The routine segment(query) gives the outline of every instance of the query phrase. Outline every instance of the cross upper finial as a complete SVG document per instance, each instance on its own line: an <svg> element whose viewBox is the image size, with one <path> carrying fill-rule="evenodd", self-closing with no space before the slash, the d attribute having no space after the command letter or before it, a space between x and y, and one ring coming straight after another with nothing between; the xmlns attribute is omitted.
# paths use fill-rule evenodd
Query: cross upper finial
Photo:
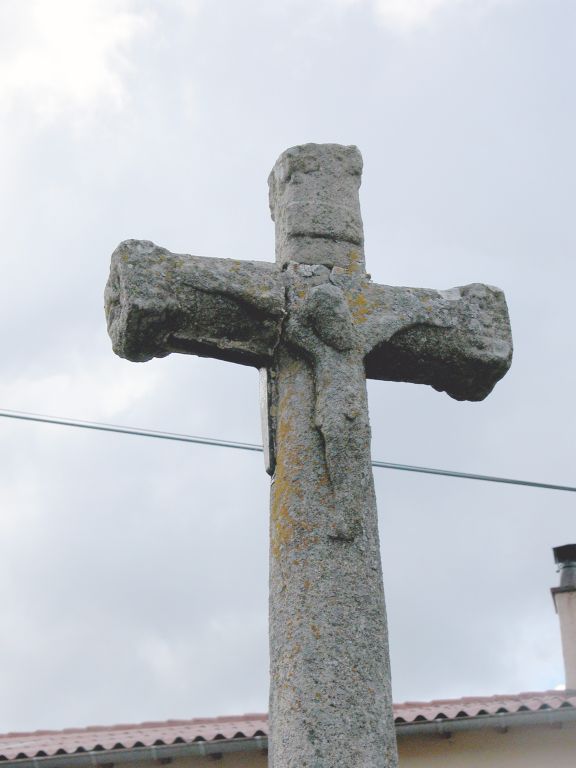
<svg viewBox="0 0 576 768"><path fill-rule="evenodd" d="M358 192L361 183L362 157L357 147L334 144L318 144L310 143L290 148L282 153L276 162L268 180L271 216L276 225L276 260L282 266L291 261L301 263L346 268L353 264L364 266L364 239Z"/></svg>

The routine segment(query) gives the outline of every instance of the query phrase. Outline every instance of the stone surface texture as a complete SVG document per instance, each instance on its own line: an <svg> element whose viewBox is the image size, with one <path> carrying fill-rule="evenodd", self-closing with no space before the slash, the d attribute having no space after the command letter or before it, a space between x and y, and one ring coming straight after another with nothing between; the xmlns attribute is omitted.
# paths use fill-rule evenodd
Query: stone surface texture
<svg viewBox="0 0 576 768"><path fill-rule="evenodd" d="M397 767L385 609L371 462L366 377L428 384L458 400L482 400L511 365L512 345L507 309L501 290L477 283L444 291L383 286L372 283L364 268L363 236L358 195L363 160L355 147L307 144L283 152L270 175L270 208L276 224L276 265L173 254L147 241L126 241L115 250L105 299L109 330L116 353L137 362L175 352L206 355L267 369L262 377L268 421L265 432L268 470L271 474L270 573L270 764L272 768L389 768Z"/></svg>
<svg viewBox="0 0 576 768"><path fill-rule="evenodd" d="M288 149L278 159L269 177L269 195L271 215L276 225L276 260L281 266L293 261L298 263L348 266L352 251L356 260L363 264L364 258L363 248L364 240L358 193L362 169L362 157L355 146L306 144Z"/></svg>
<svg viewBox="0 0 576 768"><path fill-rule="evenodd" d="M139 362L165 356L172 352L182 352L259 366L269 360L279 342L285 310L285 290L273 264L175 254L148 241L126 240L113 252L110 276L105 293L105 303L109 334L117 355Z"/></svg>

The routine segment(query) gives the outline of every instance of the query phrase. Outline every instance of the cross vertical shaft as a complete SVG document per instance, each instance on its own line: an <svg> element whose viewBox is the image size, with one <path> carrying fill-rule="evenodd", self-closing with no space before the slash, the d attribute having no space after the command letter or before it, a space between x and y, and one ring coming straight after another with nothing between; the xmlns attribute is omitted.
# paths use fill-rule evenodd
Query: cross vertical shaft
<svg viewBox="0 0 576 768"><path fill-rule="evenodd" d="M391 695L387 636L374 489L370 469L369 442L361 455L345 462L350 482L359 481L361 509L347 510L361 515L362 530L358 535L344 524L332 531L329 517L338 513L328 471L322 434L314 427L315 387L310 366L284 349L278 359L278 449L271 493L270 609L270 662L271 666L270 713L271 732L270 763L272 768L352 766L392 768L397 765ZM364 381L358 418L367 426L367 408Z"/></svg>
<svg viewBox="0 0 576 768"><path fill-rule="evenodd" d="M335 265L348 280L363 276L363 239L358 198L361 164L359 153L353 148L311 146L292 149L280 157L270 177L271 207L277 234L276 259L286 269L288 318L271 377L275 391L276 464L271 489L270 609L270 665L271 768L292 768L297 766L391 768L397 765L387 634L375 498L370 459L370 436L364 366L350 308L341 289L329 281Z"/></svg>

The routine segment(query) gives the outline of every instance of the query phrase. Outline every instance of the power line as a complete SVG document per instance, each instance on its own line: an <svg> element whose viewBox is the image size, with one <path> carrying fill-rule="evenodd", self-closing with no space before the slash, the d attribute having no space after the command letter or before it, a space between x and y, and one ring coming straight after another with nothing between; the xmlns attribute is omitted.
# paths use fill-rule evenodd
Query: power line
<svg viewBox="0 0 576 768"><path fill-rule="evenodd" d="M153 430L148 430L132 427L42 415L38 414L8 410L0 410L0 417L33 422L80 428L106 432L147 437L166 440L229 448L257 452L263 452L263 446L256 444L230 441L184 434ZM373 460L372 467L457 478L561 491L576 492L576 487L570 486L507 478L411 465Z"/></svg>
<svg viewBox="0 0 576 768"><path fill-rule="evenodd" d="M177 433L154 430L148 430L132 427L80 420L76 420L31 413L6 410L0 410L0 416L14 419L88 429L107 432L148 437L167 440L238 449L259 452L263 452L263 446L255 444L229 441Z"/></svg>

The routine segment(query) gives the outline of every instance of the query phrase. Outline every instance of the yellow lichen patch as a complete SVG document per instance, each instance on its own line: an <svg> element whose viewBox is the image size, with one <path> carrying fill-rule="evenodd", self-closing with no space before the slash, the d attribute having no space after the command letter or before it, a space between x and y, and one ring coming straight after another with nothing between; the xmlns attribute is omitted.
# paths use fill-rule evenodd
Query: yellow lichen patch
<svg viewBox="0 0 576 768"><path fill-rule="evenodd" d="M348 254L350 261L346 269L346 273L350 275L357 273L363 269L361 262L361 256L359 252L354 250L350 250Z"/></svg>
<svg viewBox="0 0 576 768"><path fill-rule="evenodd" d="M278 441L279 449L272 493L271 516L271 551L274 558L278 558L284 545L292 539L295 527L295 523L289 511L289 503L293 488L292 479L290 471L293 459L290 447L290 436L293 431L290 418L283 418L278 426Z"/></svg>
<svg viewBox="0 0 576 768"><path fill-rule="evenodd" d="M288 655L292 658L299 654L301 650L301 645L297 642L293 647L291 653Z"/></svg>
<svg viewBox="0 0 576 768"><path fill-rule="evenodd" d="M271 497L271 557L276 560L283 560L299 568L298 562L303 563L302 556L306 555L312 544L311 540L315 529L309 518L307 506L304 502L306 485L309 479L311 459L302 417L301 409L298 404L299 391L297 385L300 375L300 363L296 361L287 361L280 387L280 397L278 407L278 421L276 431L277 459Z"/></svg>
<svg viewBox="0 0 576 768"><path fill-rule="evenodd" d="M353 294L347 294L347 301L353 318L355 322L360 324L365 322L370 312L370 306L365 296L362 292L356 292Z"/></svg>
<svg viewBox="0 0 576 768"><path fill-rule="evenodd" d="M271 543L272 554L275 559L279 557L283 546L291 540L294 532L294 522L289 513L287 505L283 503L278 503L274 500L272 504L272 545Z"/></svg>

